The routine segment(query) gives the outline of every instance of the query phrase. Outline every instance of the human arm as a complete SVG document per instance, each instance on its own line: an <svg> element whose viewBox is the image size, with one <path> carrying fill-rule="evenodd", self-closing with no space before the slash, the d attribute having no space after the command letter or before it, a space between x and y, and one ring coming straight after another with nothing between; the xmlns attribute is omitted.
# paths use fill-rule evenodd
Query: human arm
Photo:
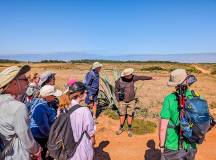
<svg viewBox="0 0 216 160"><path fill-rule="evenodd" d="M96 142L95 137L95 136L94 134L91 138L92 144L94 146Z"/></svg>
<svg viewBox="0 0 216 160"><path fill-rule="evenodd" d="M134 83L136 81L143 80L141 81L148 80L152 80L153 78L149 76L140 76L134 75L133 79Z"/></svg>
<svg viewBox="0 0 216 160"><path fill-rule="evenodd" d="M169 121L169 120L171 116L170 109L169 110L170 106L169 101L167 97L165 97L162 108L160 113L161 121L160 119L159 134L159 143L161 150L162 153L163 151L165 146L166 134Z"/></svg>
<svg viewBox="0 0 216 160"><path fill-rule="evenodd" d="M115 92L116 100L119 101L119 94L120 86L119 81L118 79L115 83Z"/></svg>
<svg viewBox="0 0 216 160"><path fill-rule="evenodd" d="M25 104L20 103L18 104L12 104L15 105L20 105L18 110L16 112L14 118L14 128L15 132L17 135L22 145L29 153L36 154L39 152L39 146L35 141L32 135L31 131L29 127L29 119Z"/></svg>
<svg viewBox="0 0 216 160"><path fill-rule="evenodd" d="M166 133L169 120L165 119L161 119L160 121L159 132L159 145L161 149L162 153L165 145Z"/></svg>
<svg viewBox="0 0 216 160"><path fill-rule="evenodd" d="M83 114L84 119L83 123L85 131L86 131L91 139L92 143L93 146L95 143L95 129L94 125L95 126L93 118L89 109L87 108L83 108L84 111L83 112L84 116Z"/></svg>
<svg viewBox="0 0 216 160"><path fill-rule="evenodd" d="M85 86L86 84L88 94L90 98L90 100L93 100L93 96L97 95L99 88L99 74L97 77L94 72L95 71L90 71L92 72L87 73L86 77L86 81Z"/></svg>

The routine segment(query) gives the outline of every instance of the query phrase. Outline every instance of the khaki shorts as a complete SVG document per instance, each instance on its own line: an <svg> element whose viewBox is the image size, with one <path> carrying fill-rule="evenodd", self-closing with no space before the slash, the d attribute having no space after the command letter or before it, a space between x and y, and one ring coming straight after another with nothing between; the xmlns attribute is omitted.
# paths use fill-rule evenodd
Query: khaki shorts
<svg viewBox="0 0 216 160"><path fill-rule="evenodd" d="M132 101L127 103L123 101L120 101L119 104L119 114L122 115L122 116L127 114L131 116L133 115L135 108L135 100Z"/></svg>

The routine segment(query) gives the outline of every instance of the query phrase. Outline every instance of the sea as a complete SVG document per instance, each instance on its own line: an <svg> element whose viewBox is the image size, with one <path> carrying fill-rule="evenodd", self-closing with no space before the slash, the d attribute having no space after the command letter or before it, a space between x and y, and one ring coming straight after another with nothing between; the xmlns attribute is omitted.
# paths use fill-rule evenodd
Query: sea
<svg viewBox="0 0 216 160"><path fill-rule="evenodd" d="M112 55L100 53L98 54L90 53L70 52L66 52L62 53L52 53L44 54L46 53L40 54L26 54L28 53L22 54L0 54L0 59L5 59L23 61L30 61L37 62L43 60L61 60L65 61L76 60L81 60L85 59L94 60L104 60L125 61L168 61L184 63L216 63L216 53L201 53L195 54L197 53L191 54L140 54L112 54Z"/></svg>

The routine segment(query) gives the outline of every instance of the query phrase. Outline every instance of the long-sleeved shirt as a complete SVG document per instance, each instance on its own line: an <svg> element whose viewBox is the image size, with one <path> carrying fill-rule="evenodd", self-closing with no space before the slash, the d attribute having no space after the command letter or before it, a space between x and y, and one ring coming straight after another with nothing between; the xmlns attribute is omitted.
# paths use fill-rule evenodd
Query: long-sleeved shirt
<svg viewBox="0 0 216 160"><path fill-rule="evenodd" d="M88 94L90 96L96 96L98 92L99 88L99 73L98 73L94 70L92 70L86 74L85 80L85 84L87 88Z"/></svg>
<svg viewBox="0 0 216 160"><path fill-rule="evenodd" d="M38 152L39 147L36 142L35 142L30 129L29 126L29 119L27 110L25 105L22 103L14 99L15 98L8 94L2 94L4 95L0 95L0 137L5 144L9 144L13 137L16 136L13 146L12 151L7 154L9 155L6 155L5 160L26 160L30 159L30 153L34 154Z"/></svg>
<svg viewBox="0 0 216 160"><path fill-rule="evenodd" d="M124 97L123 101L125 102L129 102L135 99L135 88L134 83L139 80L151 80L152 78L153 77L145 76L140 76L132 75L134 76L130 79L127 79L123 77L120 77L115 83L115 93L117 101L121 101L119 99L119 95L120 89L123 89L124 91Z"/></svg>
<svg viewBox="0 0 216 160"><path fill-rule="evenodd" d="M30 113L31 111L31 119L30 126L33 136L37 138L48 138L49 133L51 126L55 120L56 118L56 114L55 110L51 107L49 106L48 102L42 99L38 99L40 100L36 101L36 104L33 104Z"/></svg>
<svg viewBox="0 0 216 160"><path fill-rule="evenodd" d="M87 136L93 137L95 133L95 125L90 111L89 108L85 107L81 107L75 111L70 115L71 125L73 132L73 134L75 141L78 141L84 131L86 131L88 135L88 136L86 134L83 136L81 141L76 149L76 151L74 155L70 160L93 160L93 147L91 139ZM72 100L72 104L71 102L72 107L77 104L79 104L74 100Z"/></svg>

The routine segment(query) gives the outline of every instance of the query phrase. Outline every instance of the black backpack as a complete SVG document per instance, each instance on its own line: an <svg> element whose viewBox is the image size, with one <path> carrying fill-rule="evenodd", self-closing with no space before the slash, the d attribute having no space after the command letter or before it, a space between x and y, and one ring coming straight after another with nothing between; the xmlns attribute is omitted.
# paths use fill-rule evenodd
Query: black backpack
<svg viewBox="0 0 216 160"><path fill-rule="evenodd" d="M11 139L7 145L5 145L1 137L2 136L4 135L1 135L1 132L0 135L0 160L6 159L4 158L6 157L8 153L10 153L13 147L15 139L17 138L16 134L14 135L12 139Z"/></svg>
<svg viewBox="0 0 216 160"><path fill-rule="evenodd" d="M59 116L52 125L51 129L50 130L49 137L48 141L47 146L50 156L58 160L66 160L72 157L76 151L77 146L78 146L81 141L84 134L85 134L90 138L87 132L85 130L82 134L78 141L79 142L75 142L71 125L70 120L70 114L76 110L82 107L83 106L77 105L76 105L71 108L65 113L61 113Z"/></svg>

